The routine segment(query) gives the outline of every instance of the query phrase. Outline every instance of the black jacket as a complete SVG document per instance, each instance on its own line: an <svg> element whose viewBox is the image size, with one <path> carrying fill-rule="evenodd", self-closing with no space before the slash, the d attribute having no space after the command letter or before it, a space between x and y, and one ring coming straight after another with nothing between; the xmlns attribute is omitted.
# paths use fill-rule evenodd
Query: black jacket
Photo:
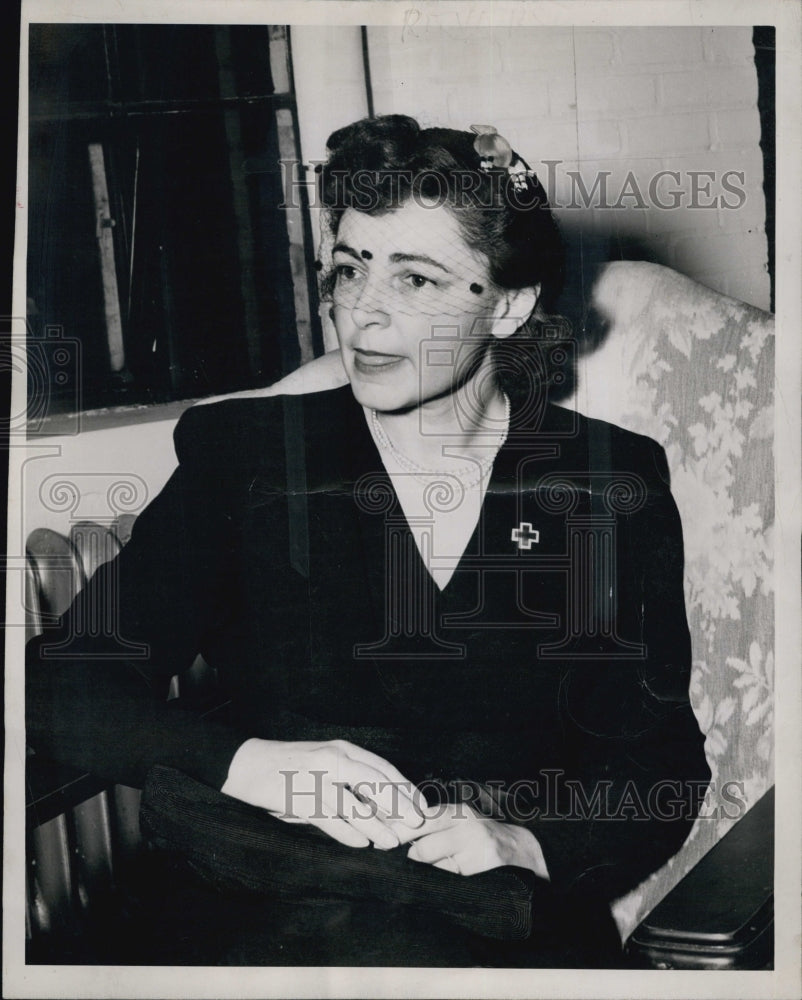
<svg viewBox="0 0 802 1000"><path fill-rule="evenodd" d="M100 569L65 617L62 628L30 642L27 673L28 739L36 751L124 783L140 784L153 763L170 764L219 789L236 748L249 736L285 739L347 738L389 759L412 780L443 788L452 779L481 783L506 818L529 825L541 842L554 886L586 885L607 899L622 894L671 856L686 837L709 776L700 732L688 701L691 652L684 607L681 529L662 449L646 438L550 405L513 410L510 435L497 458L479 524L449 585L440 593L424 569L359 407L347 387L315 395L226 402L187 410L174 433L179 466L162 492L138 518L130 542L114 562ZM199 651L216 668L232 702L231 722L213 723L164 701L170 676L187 667ZM540 536L528 549L519 547L511 533L528 523ZM90 628L92 610L105 607L106 624Z"/></svg>

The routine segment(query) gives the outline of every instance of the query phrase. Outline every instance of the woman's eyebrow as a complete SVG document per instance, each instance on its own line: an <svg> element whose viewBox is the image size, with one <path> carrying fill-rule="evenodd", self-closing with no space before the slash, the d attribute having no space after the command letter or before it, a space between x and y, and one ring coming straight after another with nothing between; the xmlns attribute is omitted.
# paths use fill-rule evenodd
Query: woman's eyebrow
<svg viewBox="0 0 802 1000"><path fill-rule="evenodd" d="M390 263L423 263L437 268L450 275L453 274L445 265L434 259L424 254L416 254L397 252L389 256ZM357 260L361 260L361 256L355 249L344 243L336 243L332 250L332 254L341 252Z"/></svg>
<svg viewBox="0 0 802 1000"><path fill-rule="evenodd" d="M343 243L336 243L332 249L332 253L341 252L346 254L360 261L360 255L351 247Z"/></svg>
<svg viewBox="0 0 802 1000"><path fill-rule="evenodd" d="M434 259L426 255L418 254L394 253L390 255L390 261L394 263L404 262L423 263L436 267L448 274L453 274L446 266Z"/></svg>

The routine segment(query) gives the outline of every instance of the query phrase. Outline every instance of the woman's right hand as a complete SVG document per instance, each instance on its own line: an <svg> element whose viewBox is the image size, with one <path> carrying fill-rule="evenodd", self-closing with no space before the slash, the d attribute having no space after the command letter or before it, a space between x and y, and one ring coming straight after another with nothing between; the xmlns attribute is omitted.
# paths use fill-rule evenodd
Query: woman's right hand
<svg viewBox="0 0 802 1000"><path fill-rule="evenodd" d="M387 849L398 846L406 830L413 831L423 824L426 804L421 794L393 765L379 756L344 740L289 742L252 738L241 744L234 756L221 792L267 810L274 816L288 822L304 822L314 825L346 846L365 847L372 843L377 847ZM391 825L399 830L401 837L392 831Z"/></svg>

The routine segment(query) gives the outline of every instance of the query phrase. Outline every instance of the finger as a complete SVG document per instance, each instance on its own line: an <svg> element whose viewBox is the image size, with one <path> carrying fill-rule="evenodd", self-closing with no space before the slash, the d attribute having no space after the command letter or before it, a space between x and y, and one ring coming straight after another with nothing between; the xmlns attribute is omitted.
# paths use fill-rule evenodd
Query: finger
<svg viewBox="0 0 802 1000"><path fill-rule="evenodd" d="M346 846L357 848L364 848L370 846L370 840L357 830L338 817L324 817L324 818L310 820L310 823L335 840Z"/></svg>
<svg viewBox="0 0 802 1000"><path fill-rule="evenodd" d="M376 815L374 803L365 803L356 798L347 788L341 788L336 808L339 815L347 824L366 837L377 847L385 850L399 846L399 840L383 821Z"/></svg>
<svg viewBox="0 0 802 1000"><path fill-rule="evenodd" d="M456 874L461 874L460 868L456 860L452 857L448 857L436 862L435 862L433 866Z"/></svg>
<svg viewBox="0 0 802 1000"><path fill-rule="evenodd" d="M456 805L446 803L435 806L428 807L428 813L422 825L413 831L412 839L419 839L451 828L460 823L464 823L469 817Z"/></svg>
<svg viewBox="0 0 802 1000"><path fill-rule="evenodd" d="M336 793L332 790L329 795L324 797L323 808L320 816L311 816L304 817L272 811L268 811L270 815L286 823L303 824L311 824L323 829L323 822L327 820L339 820L345 823L380 848L389 849L398 846L400 839L378 819L374 819L374 824L349 821L347 817L337 815L338 808L353 813L360 808L364 815L369 817L371 813L364 813L366 807L355 799L352 801L347 797L350 793L345 790L341 792L341 804L336 803ZM326 828L325 832L349 846L360 847L368 846L362 839L351 838L346 836L346 840ZM334 830L340 830L335 825Z"/></svg>
<svg viewBox="0 0 802 1000"><path fill-rule="evenodd" d="M494 851L489 851L476 844L469 844L461 849L455 848L453 853L437 860L429 862L432 866L455 872L464 876L470 876L499 867L502 863ZM417 860L425 861L425 857Z"/></svg>
<svg viewBox="0 0 802 1000"><path fill-rule="evenodd" d="M338 782L344 782L359 798L368 800L386 815L410 826L417 827L424 821L411 796L411 783L399 784L366 762L349 758L342 758L338 761L337 776Z"/></svg>
<svg viewBox="0 0 802 1000"><path fill-rule="evenodd" d="M395 782L413 787L413 783L408 779L391 763L381 756L348 741L335 741L335 744L340 746L351 759L361 761L379 771L388 779Z"/></svg>
<svg viewBox="0 0 802 1000"><path fill-rule="evenodd" d="M377 815L395 834L402 844L409 842L451 826L457 817L457 807L446 803L425 807L426 812L419 827L412 827L400 821L398 817L390 814L378 807Z"/></svg>
<svg viewBox="0 0 802 1000"><path fill-rule="evenodd" d="M447 803L437 803L429 805L423 792L416 787L413 793L413 800L418 810L423 817L424 821L444 815L450 808Z"/></svg>
<svg viewBox="0 0 802 1000"><path fill-rule="evenodd" d="M375 781L376 788L372 798L382 810L409 825L417 827L421 823L426 803L414 784L393 765L385 759L363 748L345 741L338 741L348 758L366 766L379 775Z"/></svg>
<svg viewBox="0 0 802 1000"><path fill-rule="evenodd" d="M366 834L376 847L383 849L390 849L408 842L415 833L410 828L398 822L387 822L377 813L377 820L385 826L389 835L384 839L381 834L365 828L364 830L357 824L351 824L357 829ZM267 810L269 815L285 823L308 825L314 820L275 811Z"/></svg>
<svg viewBox="0 0 802 1000"><path fill-rule="evenodd" d="M303 824L307 824L309 820L282 812L270 810L266 810L270 816L287 823Z"/></svg>
<svg viewBox="0 0 802 1000"><path fill-rule="evenodd" d="M500 867L501 863L495 855L490 855L486 852L480 851L462 851L456 855L454 859L460 873L464 876L470 876L484 872L495 868Z"/></svg>
<svg viewBox="0 0 802 1000"><path fill-rule="evenodd" d="M432 864L457 854L463 847L461 831L455 827L423 837L415 841L406 855L409 859Z"/></svg>
<svg viewBox="0 0 802 1000"><path fill-rule="evenodd" d="M400 844L406 844L411 842L418 838L421 828L416 829L411 827L397 819L390 818L379 810L378 817L384 824L395 836Z"/></svg>

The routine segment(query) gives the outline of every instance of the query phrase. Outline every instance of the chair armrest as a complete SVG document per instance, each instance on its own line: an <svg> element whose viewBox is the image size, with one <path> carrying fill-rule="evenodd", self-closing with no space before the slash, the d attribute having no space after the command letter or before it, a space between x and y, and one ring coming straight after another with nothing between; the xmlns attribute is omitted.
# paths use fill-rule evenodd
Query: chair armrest
<svg viewBox="0 0 802 1000"><path fill-rule="evenodd" d="M633 965L640 967L688 969L759 969L771 967L773 954L774 791L772 787L726 834L639 925L628 940L626 950Z"/></svg>
<svg viewBox="0 0 802 1000"><path fill-rule="evenodd" d="M29 750L26 765L26 825L28 829L33 829L70 810L108 788L110 784L81 769L48 759ZM220 694L199 687L197 692L192 690L189 697L176 699L176 704L182 704L199 712L202 717L223 721L227 720L230 701Z"/></svg>
<svg viewBox="0 0 802 1000"><path fill-rule="evenodd" d="M107 783L81 770L34 755L29 755L26 764L26 827L31 829L41 825L83 803L108 787Z"/></svg>

